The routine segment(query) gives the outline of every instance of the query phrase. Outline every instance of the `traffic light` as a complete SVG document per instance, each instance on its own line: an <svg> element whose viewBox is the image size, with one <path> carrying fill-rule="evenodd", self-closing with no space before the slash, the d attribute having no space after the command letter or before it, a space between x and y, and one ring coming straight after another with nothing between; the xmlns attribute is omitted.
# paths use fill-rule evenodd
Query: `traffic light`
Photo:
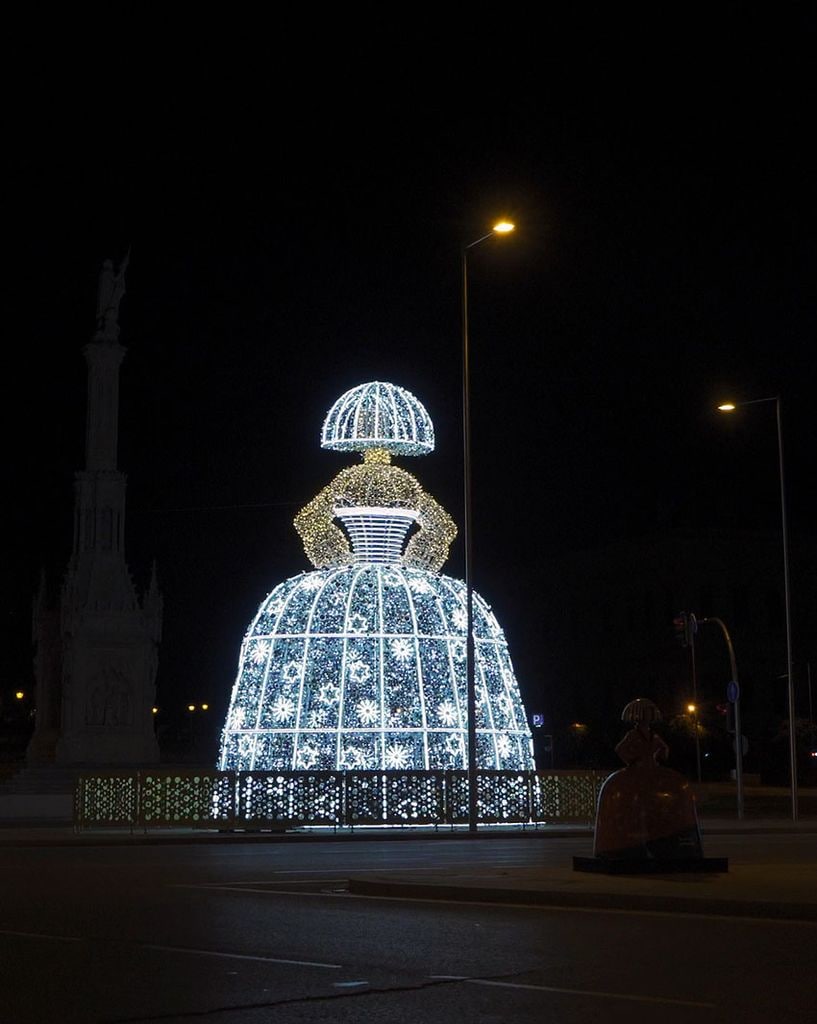
<svg viewBox="0 0 817 1024"><path fill-rule="evenodd" d="M726 720L726 728L728 733L735 733L735 706L733 702L727 701L728 702L716 704L716 709L719 714L725 716Z"/></svg>
<svg viewBox="0 0 817 1024"><path fill-rule="evenodd" d="M673 626L675 637L683 647L689 646L691 637L690 624L690 618L688 612L682 611L673 620Z"/></svg>

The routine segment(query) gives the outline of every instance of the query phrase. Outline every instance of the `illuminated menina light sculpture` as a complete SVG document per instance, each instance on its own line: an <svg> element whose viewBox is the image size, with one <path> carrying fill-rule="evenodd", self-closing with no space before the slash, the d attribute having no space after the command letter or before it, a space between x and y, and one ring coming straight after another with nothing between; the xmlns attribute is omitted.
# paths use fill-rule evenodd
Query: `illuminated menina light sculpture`
<svg viewBox="0 0 817 1024"><path fill-rule="evenodd" d="M434 451L434 427L423 405L404 388L374 381L349 390L332 406L323 425L321 447L362 453L364 462L344 469L296 516L295 525L314 569L281 582L262 603L241 644L239 666L221 739L219 768L235 770L285 770L464 769L467 764L466 631L466 584L439 573L457 530L451 518L410 473L392 464L392 456L416 456ZM477 765L483 769L534 769L532 741L504 633L488 605L474 593L474 620L477 680Z"/></svg>

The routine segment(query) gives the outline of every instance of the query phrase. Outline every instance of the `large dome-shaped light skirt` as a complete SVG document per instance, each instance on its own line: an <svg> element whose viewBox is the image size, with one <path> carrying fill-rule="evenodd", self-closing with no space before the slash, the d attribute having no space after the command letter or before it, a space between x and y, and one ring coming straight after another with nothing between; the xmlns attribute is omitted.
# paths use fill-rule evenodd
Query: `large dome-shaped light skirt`
<svg viewBox="0 0 817 1024"><path fill-rule="evenodd" d="M465 768L467 745L465 584L449 577L397 565L364 564L312 571L284 581L264 600L244 639L220 749L219 766L223 769L251 770L434 769ZM532 742L503 631L482 598L475 594L477 724L477 763L480 768L533 769Z"/></svg>

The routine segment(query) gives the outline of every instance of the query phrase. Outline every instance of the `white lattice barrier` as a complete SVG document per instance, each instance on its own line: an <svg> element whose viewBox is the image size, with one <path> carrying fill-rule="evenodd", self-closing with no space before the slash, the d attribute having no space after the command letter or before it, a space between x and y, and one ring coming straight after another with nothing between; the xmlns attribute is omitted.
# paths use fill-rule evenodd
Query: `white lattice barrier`
<svg viewBox="0 0 817 1024"><path fill-rule="evenodd" d="M139 772L99 772L80 775L75 792L74 822L77 828L112 826L150 827L247 828L288 828L320 826L465 824L468 820L468 775L466 771L376 771L314 772L305 771L231 772L158 769ZM557 822L592 822L605 771L481 771L477 773L478 822L516 824Z"/></svg>
<svg viewBox="0 0 817 1024"><path fill-rule="evenodd" d="M159 770L139 772L139 811L138 824L142 827L178 827L231 828L235 817L235 781L233 772L174 771L169 772Z"/></svg>
<svg viewBox="0 0 817 1024"><path fill-rule="evenodd" d="M345 777L346 795L345 825L405 825L438 824L445 822L444 772L415 770L370 771L348 772Z"/></svg>
<svg viewBox="0 0 817 1024"><path fill-rule="evenodd" d="M77 780L74 793L74 824L76 828L95 826L115 827L133 826L137 823L139 802L139 785L138 772L103 772L90 774L81 774Z"/></svg>
<svg viewBox="0 0 817 1024"><path fill-rule="evenodd" d="M343 824L344 793L343 772L241 772L237 773L237 799L236 826L293 827L311 825L339 826Z"/></svg>
<svg viewBox="0 0 817 1024"><path fill-rule="evenodd" d="M551 770L532 773L531 800L531 811L532 819L539 822L579 821L594 822L599 790L609 772Z"/></svg>
<svg viewBox="0 0 817 1024"><path fill-rule="evenodd" d="M477 820L482 823L527 823L533 820L530 813L530 772L520 771L486 770L477 772ZM469 821L468 772L461 770L446 772L447 821L453 824L463 824Z"/></svg>

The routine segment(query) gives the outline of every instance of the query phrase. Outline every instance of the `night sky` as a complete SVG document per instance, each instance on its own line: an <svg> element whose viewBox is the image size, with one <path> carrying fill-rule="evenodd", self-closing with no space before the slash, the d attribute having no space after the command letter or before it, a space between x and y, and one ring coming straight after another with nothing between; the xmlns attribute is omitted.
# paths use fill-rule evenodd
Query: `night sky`
<svg viewBox="0 0 817 1024"><path fill-rule="evenodd" d="M218 712L226 707L242 635L260 602L276 583L309 567L290 521L350 459L318 447L324 412L347 387L378 378L407 387L427 406L438 435L434 455L400 462L462 523L460 246L483 235L498 214L517 221L515 236L482 244L470 257L475 559L475 583L503 623L527 703L548 700L525 683L546 673L547 655L536 641L544 608L553 604L548 566L559 553L678 527L779 528L774 405L760 405L729 421L712 411L715 398L782 395L792 534L814 534L815 261L813 23L803 4L780 5L765 21L741 4L723 4L703 21L579 14L531 42L517 23L514 56L492 61L489 25L449 57L443 37L423 44L420 24L399 37L383 27L379 47L350 43L330 58L311 48L265 65L255 81L181 74L160 88L90 85L64 94L34 80L12 130L10 207L4 246L14 265L7 298L6 459L10 480L4 550L4 681L30 683L30 603L42 565L58 580L70 554L73 472L83 466L86 368L81 349L93 332L98 268L131 252L120 322L127 355L121 371L120 467L128 476L126 556L137 586L144 588L154 556L166 602L158 685L163 708L207 699ZM461 534L443 571L462 576Z"/></svg>

